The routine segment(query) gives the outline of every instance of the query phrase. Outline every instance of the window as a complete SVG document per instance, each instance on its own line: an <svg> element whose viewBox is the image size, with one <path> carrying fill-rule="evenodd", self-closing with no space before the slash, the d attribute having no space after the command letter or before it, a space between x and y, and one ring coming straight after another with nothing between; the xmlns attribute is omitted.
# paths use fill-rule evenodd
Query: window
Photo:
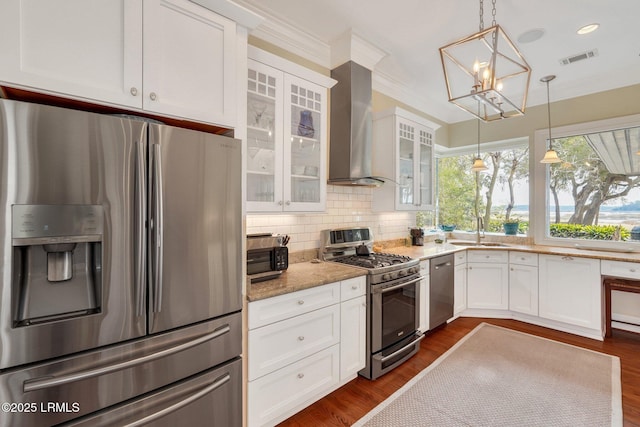
<svg viewBox="0 0 640 427"><path fill-rule="evenodd" d="M640 154L640 121L621 118L582 125L565 127L552 130L554 148L563 162L551 165L540 165L541 174L535 174L543 178L544 188L537 190L545 193L538 199L545 202L535 209L546 221L536 234L536 242L556 244L576 244L598 248L629 248L640 243ZM536 146L545 146L544 135L536 134Z"/></svg>
<svg viewBox="0 0 640 427"><path fill-rule="evenodd" d="M475 154L469 152L447 153L439 153L437 161L437 203L436 220L438 225L454 225L456 230L476 231L476 217L483 218L484 231L489 232L504 233L504 222L518 222L517 234L526 234L528 230L529 218L529 153L527 141L520 141L515 144L485 144L485 152L480 154L488 167L488 171L477 174L478 180L476 188L476 174L470 170Z"/></svg>

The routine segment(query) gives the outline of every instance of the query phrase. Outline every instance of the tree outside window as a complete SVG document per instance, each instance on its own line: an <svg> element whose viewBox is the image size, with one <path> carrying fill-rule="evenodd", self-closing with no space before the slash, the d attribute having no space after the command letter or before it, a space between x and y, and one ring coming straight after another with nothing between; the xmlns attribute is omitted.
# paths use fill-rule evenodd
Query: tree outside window
<svg viewBox="0 0 640 427"><path fill-rule="evenodd" d="M475 154L467 154L438 158L438 224L455 225L458 230L476 231L476 217L482 217L485 231L503 233L503 223L511 221L518 221L518 234L527 233L529 213L529 191L528 187L529 159L529 147L521 146L483 153L482 156L489 169L485 172L476 174L470 170Z"/></svg>
<svg viewBox="0 0 640 427"><path fill-rule="evenodd" d="M555 139L553 145L563 162L550 166L548 177L548 201L549 223L547 235L553 238L562 238L640 242L640 174L638 170L640 163L640 157L632 147L633 143L633 134L630 129L624 129L616 136L615 131L595 134L581 135Z"/></svg>

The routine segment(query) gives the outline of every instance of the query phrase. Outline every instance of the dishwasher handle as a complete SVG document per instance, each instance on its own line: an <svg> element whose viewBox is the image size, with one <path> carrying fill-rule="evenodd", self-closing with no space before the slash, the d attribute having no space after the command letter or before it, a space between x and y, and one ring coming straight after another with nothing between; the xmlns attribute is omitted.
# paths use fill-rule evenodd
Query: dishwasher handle
<svg viewBox="0 0 640 427"><path fill-rule="evenodd" d="M451 262L445 262L438 264L434 266L434 270L435 268L436 270L443 267L450 267L452 265Z"/></svg>

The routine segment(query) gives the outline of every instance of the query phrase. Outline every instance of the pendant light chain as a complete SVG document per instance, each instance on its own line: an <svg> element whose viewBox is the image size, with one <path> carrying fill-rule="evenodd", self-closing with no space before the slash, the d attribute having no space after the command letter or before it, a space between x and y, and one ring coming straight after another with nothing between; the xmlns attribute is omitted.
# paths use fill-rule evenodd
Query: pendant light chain
<svg viewBox="0 0 640 427"><path fill-rule="evenodd" d="M546 81L547 95L547 102L548 122L548 129L549 147L550 151L552 148L551 127L551 123L550 104L550 98L549 83L550 79Z"/></svg>
<svg viewBox="0 0 640 427"><path fill-rule="evenodd" d="M492 0L492 26L495 26L496 24L496 0Z"/></svg>
<svg viewBox="0 0 640 427"><path fill-rule="evenodd" d="M484 12L484 0L480 0L479 17L480 19L479 30L481 33L484 29L484 18L483 20ZM492 0L492 21L491 25L492 27L496 25L496 1L498 0Z"/></svg>

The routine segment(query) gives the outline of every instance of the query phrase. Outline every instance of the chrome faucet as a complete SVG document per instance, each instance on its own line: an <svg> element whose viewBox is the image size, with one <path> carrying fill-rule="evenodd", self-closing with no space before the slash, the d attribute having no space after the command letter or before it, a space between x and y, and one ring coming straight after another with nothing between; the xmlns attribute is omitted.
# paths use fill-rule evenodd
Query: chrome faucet
<svg viewBox="0 0 640 427"><path fill-rule="evenodd" d="M480 245L481 238L485 238L484 224L483 219L481 216L477 216L476 219L477 224L476 241L476 245ZM482 237L480 234L482 228Z"/></svg>

